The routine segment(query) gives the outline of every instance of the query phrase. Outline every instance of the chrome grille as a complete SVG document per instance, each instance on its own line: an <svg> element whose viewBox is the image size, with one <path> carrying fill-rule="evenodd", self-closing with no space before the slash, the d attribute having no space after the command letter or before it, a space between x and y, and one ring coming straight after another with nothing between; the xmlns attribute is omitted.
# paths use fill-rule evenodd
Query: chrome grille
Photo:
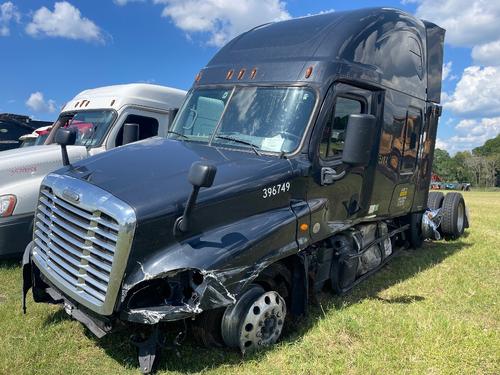
<svg viewBox="0 0 500 375"><path fill-rule="evenodd" d="M33 255L45 275L71 297L98 312L110 314L115 301L117 292L129 251L135 223L135 216L132 209L103 190L79 180L65 176L48 175L42 184L34 224L34 242ZM63 194L69 189L82 199L72 202Z"/></svg>

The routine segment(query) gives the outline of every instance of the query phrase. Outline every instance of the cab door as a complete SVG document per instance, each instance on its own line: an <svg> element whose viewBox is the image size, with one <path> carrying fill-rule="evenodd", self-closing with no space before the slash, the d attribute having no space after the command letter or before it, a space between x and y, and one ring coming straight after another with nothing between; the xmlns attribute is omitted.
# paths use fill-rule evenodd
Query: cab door
<svg viewBox="0 0 500 375"><path fill-rule="evenodd" d="M372 114L376 116L382 109L382 94L378 91L372 91L342 83L334 86L326 99L314 131L312 149L314 149L313 159L313 178L308 193L308 202L314 202L315 207L311 207L311 224L313 240L319 240L326 237L339 230L352 220L366 212L373 181L374 159L369 167L351 167L342 162L345 134L347 128L349 115L354 114ZM380 132L376 132L378 140ZM375 140L373 144L379 144Z"/></svg>

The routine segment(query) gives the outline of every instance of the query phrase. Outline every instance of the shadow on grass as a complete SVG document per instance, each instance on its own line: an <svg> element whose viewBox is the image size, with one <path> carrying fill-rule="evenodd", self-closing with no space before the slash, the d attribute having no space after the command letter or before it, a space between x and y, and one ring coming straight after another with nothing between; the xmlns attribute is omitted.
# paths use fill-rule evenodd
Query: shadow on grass
<svg viewBox="0 0 500 375"><path fill-rule="evenodd" d="M0 270L4 269L7 270L11 269L18 268L21 266L21 260L17 258L0 258Z"/></svg>
<svg viewBox="0 0 500 375"><path fill-rule="evenodd" d="M297 323L290 324L281 341L291 343L300 338L316 324L330 309L344 309L365 299L374 299L391 304L404 304L417 303L426 299L422 296L414 295L403 295L390 298L384 298L377 295L382 291L421 272L438 264L448 257L470 246L462 241L427 243L419 250L402 250L384 267L377 273L357 286L350 292L342 296L333 296L322 292L319 299L326 305L311 305L308 316ZM256 360L263 359L268 351L272 351L272 348L243 357L235 351L224 348L218 348L212 349L201 347L195 344L188 333L188 338L178 350L164 350L158 371L170 370L185 373L192 373L222 366L233 365L249 360ZM102 339L97 339L87 330L87 336L92 339L120 364L129 368L134 368L138 366L135 348L127 342L131 333L129 329L106 336ZM47 324L54 324L67 318L62 310L48 319ZM173 324L165 325L165 330L171 334L171 339L181 330L180 326Z"/></svg>

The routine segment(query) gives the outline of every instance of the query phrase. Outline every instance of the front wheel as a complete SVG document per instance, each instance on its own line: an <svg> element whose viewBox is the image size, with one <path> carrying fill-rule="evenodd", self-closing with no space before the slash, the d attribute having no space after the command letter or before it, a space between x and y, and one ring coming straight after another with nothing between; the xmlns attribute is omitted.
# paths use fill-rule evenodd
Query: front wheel
<svg viewBox="0 0 500 375"><path fill-rule="evenodd" d="M265 292L263 288L256 284L240 296L235 304L227 308L223 315L221 327L223 340L227 346L240 349L244 353L247 351L255 351L274 344L279 338L282 332L287 311L285 300L275 291Z"/></svg>

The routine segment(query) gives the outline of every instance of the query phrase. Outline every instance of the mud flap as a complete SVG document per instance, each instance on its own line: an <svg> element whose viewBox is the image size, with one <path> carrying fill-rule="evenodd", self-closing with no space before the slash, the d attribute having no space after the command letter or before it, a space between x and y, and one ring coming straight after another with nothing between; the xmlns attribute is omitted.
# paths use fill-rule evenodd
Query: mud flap
<svg viewBox="0 0 500 375"><path fill-rule="evenodd" d="M293 263L292 284L292 288L293 292L291 298L291 312L296 318L307 314L308 299L309 293L309 285L308 274L309 264L308 257L302 252L299 257L295 258Z"/></svg>
<svg viewBox="0 0 500 375"><path fill-rule="evenodd" d="M26 314L26 297L28 292L33 286L32 280L31 257L31 251L32 245L30 242L26 248L23 255L22 264L23 281L22 294L22 306L23 314Z"/></svg>

